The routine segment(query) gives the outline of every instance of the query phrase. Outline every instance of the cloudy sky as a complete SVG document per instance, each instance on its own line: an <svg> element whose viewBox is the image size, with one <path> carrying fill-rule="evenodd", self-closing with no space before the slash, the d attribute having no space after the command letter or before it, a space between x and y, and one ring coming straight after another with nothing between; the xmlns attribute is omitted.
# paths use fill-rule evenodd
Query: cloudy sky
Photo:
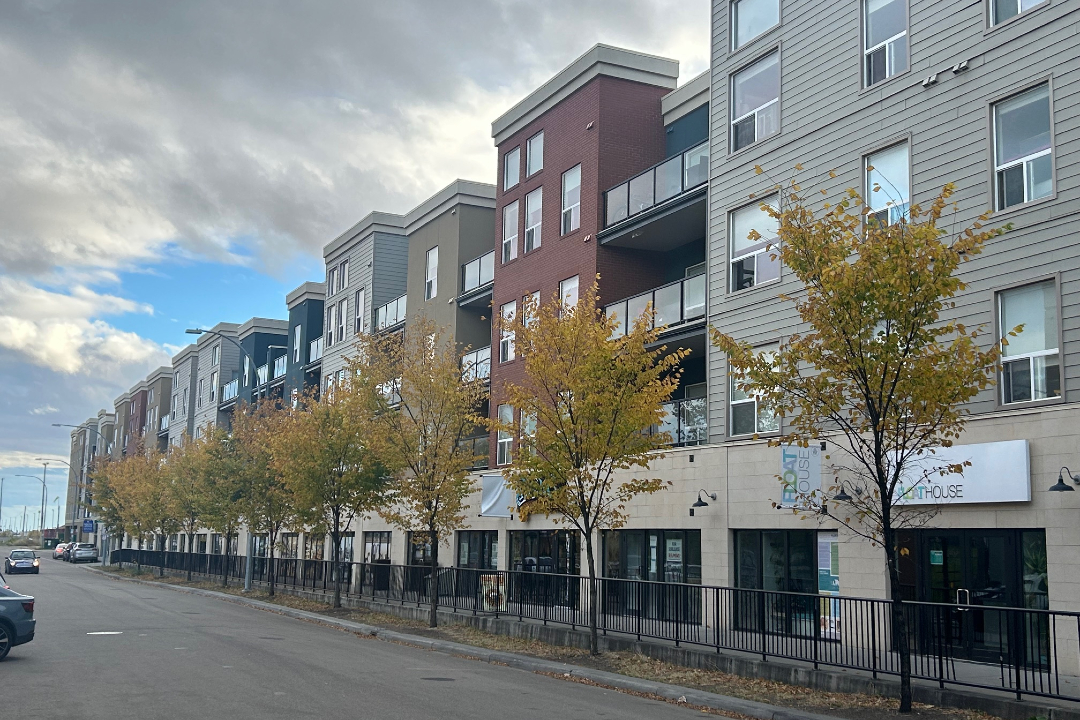
<svg viewBox="0 0 1080 720"><path fill-rule="evenodd" d="M40 457L68 459L68 434L50 423L78 423L95 414L185 344L184 327L263 316L284 317L284 294L304 280L322 279L321 246L373 209L402 213L456 177L493 182L496 164L489 123L521 98L598 41L678 59L684 81L708 68L710 3L705 0L343 0L326 2L211 0L150 3L139 0L4 0L0 5L0 475L6 476L2 525L22 520L23 505L39 508L42 485L17 474L41 475ZM65 494L66 468L49 472L48 501Z"/></svg>

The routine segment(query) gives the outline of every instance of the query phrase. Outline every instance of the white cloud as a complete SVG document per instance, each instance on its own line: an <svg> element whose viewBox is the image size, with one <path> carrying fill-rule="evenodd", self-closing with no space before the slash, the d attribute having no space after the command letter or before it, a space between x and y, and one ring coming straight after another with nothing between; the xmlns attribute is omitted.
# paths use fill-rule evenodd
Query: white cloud
<svg viewBox="0 0 1080 720"><path fill-rule="evenodd" d="M35 408L30 411L30 414L38 416L52 414L59 412L59 409L50 405L46 405L39 407Z"/></svg>

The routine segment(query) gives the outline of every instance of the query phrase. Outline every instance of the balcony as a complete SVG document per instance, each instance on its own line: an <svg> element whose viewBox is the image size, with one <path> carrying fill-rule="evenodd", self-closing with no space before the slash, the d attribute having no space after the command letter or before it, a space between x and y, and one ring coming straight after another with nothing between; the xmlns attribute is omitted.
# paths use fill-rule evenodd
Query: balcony
<svg viewBox="0 0 1080 720"><path fill-rule="evenodd" d="M478 304L482 301L490 297L493 280L495 260L495 251L493 250L484 255L462 265L461 288L457 301L458 305Z"/></svg>
<svg viewBox="0 0 1080 720"><path fill-rule="evenodd" d="M282 355L274 360L273 367L273 372L272 379L277 379L282 377L286 374L287 368L287 355Z"/></svg>
<svg viewBox="0 0 1080 720"><path fill-rule="evenodd" d="M159 434L168 432L170 424L170 415L166 414L160 418L159 423L158 432Z"/></svg>
<svg viewBox="0 0 1080 720"><path fill-rule="evenodd" d="M462 439L459 443L459 447L475 456L475 460L469 469L474 470L486 469L489 467L490 455L490 440L489 435L485 435Z"/></svg>
<svg viewBox="0 0 1080 720"><path fill-rule="evenodd" d="M324 338L321 336L315 340L312 340L309 344L308 364L317 362L322 359L324 346Z"/></svg>
<svg viewBox="0 0 1080 720"><path fill-rule="evenodd" d="M705 235L705 209L709 162L709 147L707 141L679 155L668 159L604 193L605 219L604 229L597 236L601 243L640 249L669 250Z"/></svg>
<svg viewBox="0 0 1080 720"><path fill-rule="evenodd" d="M678 447L701 444L706 442L708 433L707 418L707 402L705 397L697 397L670 401L662 405L665 415L661 423L653 428L654 432L670 432L672 446Z"/></svg>
<svg viewBox="0 0 1080 720"><path fill-rule="evenodd" d="M402 295L394 300L379 307L376 311L376 331L379 332L392 328L405 321L406 309L406 295Z"/></svg>
<svg viewBox="0 0 1080 720"><path fill-rule="evenodd" d="M605 314L616 316L619 326L613 330L613 337L620 337L626 334L627 328L651 306L655 312L653 320L654 327L665 326L668 331L688 323L704 319L706 311L706 275L701 274L657 288L610 305L604 306Z"/></svg>
<svg viewBox="0 0 1080 720"><path fill-rule="evenodd" d="M267 382L269 369L268 364L260 365L256 370L256 388L258 389Z"/></svg>
<svg viewBox="0 0 1080 720"><path fill-rule="evenodd" d="M234 379L221 387L221 402L225 403L233 401L237 398L239 387L239 379Z"/></svg>
<svg viewBox="0 0 1080 720"><path fill-rule="evenodd" d="M491 348L489 346L464 354L461 359L462 376L465 381L480 380L488 380L490 376L490 362Z"/></svg>

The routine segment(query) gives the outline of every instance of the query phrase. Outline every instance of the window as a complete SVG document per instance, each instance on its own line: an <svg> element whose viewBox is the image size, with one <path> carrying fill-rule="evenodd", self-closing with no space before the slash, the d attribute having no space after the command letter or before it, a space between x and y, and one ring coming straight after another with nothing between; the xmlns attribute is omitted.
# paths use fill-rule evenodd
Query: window
<svg viewBox="0 0 1080 720"><path fill-rule="evenodd" d="M294 326L293 341L293 362L298 364L301 360L301 325Z"/></svg>
<svg viewBox="0 0 1080 720"><path fill-rule="evenodd" d="M204 390L204 379L199 379L198 386L197 407L200 408L203 406Z"/></svg>
<svg viewBox="0 0 1080 720"><path fill-rule="evenodd" d="M731 3L731 22L732 50L737 49L776 25L780 23L780 5L779 0L737 0Z"/></svg>
<svg viewBox="0 0 1080 720"><path fill-rule="evenodd" d="M513 440L510 432L505 430L499 430L497 434L497 465L506 465L512 463L512 444ZM500 404L497 409L499 422L508 424L513 422L513 407L507 404Z"/></svg>
<svg viewBox="0 0 1080 720"><path fill-rule="evenodd" d="M1045 0L990 0L991 25L997 25L1017 15L1022 13L1043 2Z"/></svg>
<svg viewBox="0 0 1080 720"><path fill-rule="evenodd" d="M326 296L328 297L334 294L336 291L337 267L328 269L327 273L326 290Z"/></svg>
<svg viewBox="0 0 1080 720"><path fill-rule="evenodd" d="M337 337L338 341L343 341L345 337L345 332L347 312L347 299L343 299L338 303L337 316Z"/></svg>
<svg viewBox="0 0 1080 720"><path fill-rule="evenodd" d="M994 105L995 175L997 206L998 210L1049 196L1052 191L1052 166L1050 100L1048 84L1043 84Z"/></svg>
<svg viewBox="0 0 1080 720"><path fill-rule="evenodd" d="M560 300L567 309L575 307L578 300L579 280L579 276L574 276L560 282Z"/></svg>
<svg viewBox="0 0 1080 720"><path fill-rule="evenodd" d="M908 65L907 12L907 0L864 0L864 65L865 83L867 87L907 70Z"/></svg>
<svg viewBox="0 0 1080 720"><path fill-rule="evenodd" d="M507 190L517 185L520 179L520 147L514 149L504 155L504 190Z"/></svg>
<svg viewBox="0 0 1080 720"><path fill-rule="evenodd" d="M768 407L758 401L757 395L750 395L738 388L739 382L736 377L732 374L730 385L731 426L729 436L748 435L759 433L774 432L779 430L779 419Z"/></svg>
<svg viewBox="0 0 1080 720"><path fill-rule="evenodd" d="M216 367L220 361L220 345L215 345L212 350L211 365Z"/></svg>
<svg viewBox="0 0 1080 720"><path fill-rule="evenodd" d="M865 203L871 210L871 216L883 225L889 225L907 217L910 196L909 177L909 151L907 143L902 143L866 156L865 169L866 186L865 191Z"/></svg>
<svg viewBox="0 0 1080 720"><path fill-rule="evenodd" d="M537 424L537 414L527 414L523 412L521 415L521 431L522 435L521 439L524 444L525 448L522 452L527 452L532 455L536 455L535 440Z"/></svg>
<svg viewBox="0 0 1080 720"><path fill-rule="evenodd" d="M499 354L500 362L509 362L515 360L514 331L513 327L516 314L516 301L512 301L501 306L500 312L502 320L502 326L500 329L500 335Z"/></svg>
<svg viewBox="0 0 1080 720"><path fill-rule="evenodd" d="M523 325L528 326L535 320L540 307L541 295L539 290L531 293L527 296L530 302L531 308L531 312L527 312L524 304L523 303L522 316L522 321Z"/></svg>
<svg viewBox="0 0 1080 720"><path fill-rule="evenodd" d="M326 326L325 343L326 347L331 347L334 343L334 330L336 326L336 305L329 305L326 312Z"/></svg>
<svg viewBox="0 0 1080 720"><path fill-rule="evenodd" d="M344 290L349 285L349 260L347 259L341 263L339 267L340 289Z"/></svg>
<svg viewBox="0 0 1080 720"><path fill-rule="evenodd" d="M243 362L243 384L246 388L250 383L250 374L251 368L250 363L250 359L245 354Z"/></svg>
<svg viewBox="0 0 1080 720"><path fill-rule="evenodd" d="M777 133L779 129L780 68L779 52L775 52L736 73L732 78L731 144L734 152Z"/></svg>
<svg viewBox="0 0 1080 720"><path fill-rule="evenodd" d="M438 286L438 280L437 276L438 270L438 262L439 248L437 246L428 250L426 254L425 287L425 300L431 300L437 296Z"/></svg>
<svg viewBox="0 0 1080 720"><path fill-rule="evenodd" d="M517 246L518 228L518 210L519 206L517 201L516 201L504 207L503 211L502 246L502 263L507 263L516 258L518 250Z"/></svg>
<svg viewBox="0 0 1080 720"><path fill-rule="evenodd" d="M355 333L360 334L366 332L366 292L364 288L356 290L354 305L354 313Z"/></svg>
<svg viewBox="0 0 1080 720"><path fill-rule="evenodd" d="M562 199L561 232L564 236L580 228L581 172L581 166L578 165L562 174Z"/></svg>
<svg viewBox="0 0 1080 720"><path fill-rule="evenodd" d="M529 193L526 197L524 251L527 253L541 246L542 204L542 186Z"/></svg>
<svg viewBox="0 0 1080 720"><path fill-rule="evenodd" d="M153 403L154 401L154 390L155 389L151 388L148 390L147 401L148 405Z"/></svg>
<svg viewBox="0 0 1080 720"><path fill-rule="evenodd" d="M498 531L490 530L488 531L458 531L458 542L457 567L490 570L498 569Z"/></svg>
<svg viewBox="0 0 1080 720"><path fill-rule="evenodd" d="M777 249L769 246L776 243L778 232L778 221L761 208L761 203L755 203L733 211L730 216L731 260L731 291L734 292L754 287L761 284L779 279L779 259L772 259ZM774 197L765 204L775 203Z"/></svg>
<svg viewBox="0 0 1080 720"><path fill-rule="evenodd" d="M217 382L218 374L216 371L211 373L210 378L209 398L211 402L216 401L217 393Z"/></svg>
<svg viewBox="0 0 1080 720"><path fill-rule="evenodd" d="M543 168L544 136L543 132L539 132L527 141L527 163L526 177L530 176L539 171Z"/></svg>
<svg viewBox="0 0 1080 720"><path fill-rule="evenodd" d="M1023 324L1024 330L1002 347L1002 403L1011 403L1043 400L1061 397L1061 387L1058 338L1057 290L1055 281L1047 281L1002 292L998 295L999 331L1003 335L1018 325Z"/></svg>
<svg viewBox="0 0 1080 720"><path fill-rule="evenodd" d="M363 554L363 562L370 563L378 563L389 564L391 558L390 554L391 546L391 531L365 531L362 536L364 545Z"/></svg>

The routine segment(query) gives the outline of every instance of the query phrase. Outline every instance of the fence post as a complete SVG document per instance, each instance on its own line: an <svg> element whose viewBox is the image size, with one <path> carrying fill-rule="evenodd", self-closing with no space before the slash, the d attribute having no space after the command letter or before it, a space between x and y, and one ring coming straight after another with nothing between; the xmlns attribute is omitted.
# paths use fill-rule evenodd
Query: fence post
<svg viewBox="0 0 1080 720"><path fill-rule="evenodd" d="M764 592L758 591L757 596L759 599L759 619L760 637L762 661L767 663L767 648L766 643L767 639L766 632L765 601Z"/></svg>
<svg viewBox="0 0 1080 720"><path fill-rule="evenodd" d="M871 638L872 674L873 679L877 679L878 668L877 637L877 632L878 626L876 620L876 611L877 601L870 601L871 623L870 622Z"/></svg>
<svg viewBox="0 0 1080 720"><path fill-rule="evenodd" d="M821 610L822 599L818 598L810 598L814 608L813 617L814 626L812 631L813 653L813 666L815 670L819 669L819 650L821 634L821 623L822 619Z"/></svg>

